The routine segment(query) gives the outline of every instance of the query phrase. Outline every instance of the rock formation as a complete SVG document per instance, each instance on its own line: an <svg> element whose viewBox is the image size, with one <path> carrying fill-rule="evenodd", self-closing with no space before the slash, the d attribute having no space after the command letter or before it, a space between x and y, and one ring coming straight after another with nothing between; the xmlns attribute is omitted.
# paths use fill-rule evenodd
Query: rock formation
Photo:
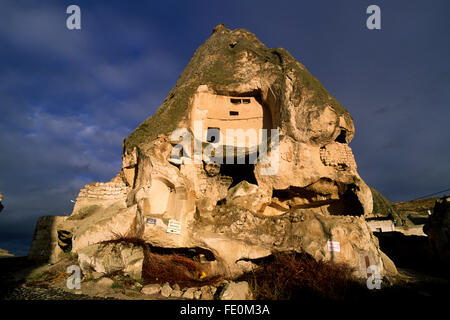
<svg viewBox="0 0 450 320"><path fill-rule="evenodd" d="M424 232L429 236L430 244L434 254L442 263L446 265L450 265L450 197L443 197L436 201L434 209L432 214L423 228Z"/></svg>
<svg viewBox="0 0 450 320"><path fill-rule="evenodd" d="M207 275L218 274L234 277L252 268L258 259L269 256L275 251L291 251L306 252L318 260L344 262L355 268L355 275L366 278L368 265L377 265L383 274L397 272L391 261L380 251L377 240L369 230L364 217L372 213L372 192L358 174L356 164L349 143L355 134L352 117L301 64L282 48L269 49L251 33L242 29L230 30L219 24L208 40L196 50L188 65L156 114L144 121L123 143L122 169L110 182L89 184L81 190L71 216L52 223L53 245L47 247L59 251L57 230L71 235L71 251L77 254L84 271L105 272L100 245L119 239L138 239L158 249L175 249L198 256ZM127 272L127 257L135 257L132 272L135 276L142 256L125 248L129 253L114 256L116 267ZM37 244L32 251L40 252ZM39 229L35 238L39 242ZM114 250L108 245L105 250Z"/></svg>
<svg viewBox="0 0 450 320"><path fill-rule="evenodd" d="M426 236L422 229L428 217L428 209L432 209L432 205L430 205L430 199L413 200L408 202L402 202L392 203L376 190L374 188L370 188L372 192L373 204L373 210L372 214L366 216L366 220L372 232L399 232L405 235ZM410 209L421 210L418 212Z"/></svg>
<svg viewBox="0 0 450 320"><path fill-rule="evenodd" d="M426 223L428 219L429 214L432 212L436 202L440 198L436 197L431 198L424 198L403 202L394 202L393 205L398 214L399 225L407 226L422 225Z"/></svg>

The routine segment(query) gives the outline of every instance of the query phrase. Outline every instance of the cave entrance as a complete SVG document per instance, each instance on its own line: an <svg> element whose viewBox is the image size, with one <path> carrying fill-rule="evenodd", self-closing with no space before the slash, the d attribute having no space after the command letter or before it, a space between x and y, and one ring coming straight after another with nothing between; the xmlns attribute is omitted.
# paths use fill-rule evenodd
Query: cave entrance
<svg viewBox="0 0 450 320"><path fill-rule="evenodd" d="M341 130L339 135L336 137L335 142L342 143L347 143L347 134L346 130Z"/></svg>
<svg viewBox="0 0 450 320"><path fill-rule="evenodd" d="M255 168L255 164L250 162L250 159L253 159L253 157L249 155L245 155L245 162L242 164L238 163L238 157L234 157L234 160L232 164L226 163L226 160L220 167L220 175L227 176L232 178L232 183L230 186L230 188L245 180L246 181L252 184L256 184L257 186L257 181L254 172ZM242 162L242 159L239 160Z"/></svg>
<svg viewBox="0 0 450 320"><path fill-rule="evenodd" d="M322 194L315 191L309 187L294 187L292 186L286 189L273 190L273 198L277 198L281 202L293 209L303 209L323 207L331 215L343 215L360 216L364 214L364 209L356 194L357 186L353 184L347 185L340 185L339 199L333 198L329 195Z"/></svg>
<svg viewBox="0 0 450 320"><path fill-rule="evenodd" d="M339 200L333 202L329 205L328 210L331 215L345 215L360 216L364 215L364 209L356 194L356 188L357 188L354 184L350 184L345 192Z"/></svg>

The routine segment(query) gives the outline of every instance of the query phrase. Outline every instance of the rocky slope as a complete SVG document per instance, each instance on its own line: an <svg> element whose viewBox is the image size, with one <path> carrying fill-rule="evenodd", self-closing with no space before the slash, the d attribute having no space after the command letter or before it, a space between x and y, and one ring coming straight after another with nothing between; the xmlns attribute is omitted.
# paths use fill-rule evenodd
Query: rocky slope
<svg viewBox="0 0 450 320"><path fill-rule="evenodd" d="M373 200L373 212L371 217L380 218L385 218L394 221L396 225L401 225L401 218L397 209L393 203L392 203L385 197L379 192L375 189L371 187L371 189Z"/></svg>
<svg viewBox="0 0 450 320"><path fill-rule="evenodd" d="M429 215L428 211L432 212L436 202L439 198L435 197L433 198L427 198L421 199L402 202L394 202L393 205L401 219L408 225L417 224L424 224Z"/></svg>

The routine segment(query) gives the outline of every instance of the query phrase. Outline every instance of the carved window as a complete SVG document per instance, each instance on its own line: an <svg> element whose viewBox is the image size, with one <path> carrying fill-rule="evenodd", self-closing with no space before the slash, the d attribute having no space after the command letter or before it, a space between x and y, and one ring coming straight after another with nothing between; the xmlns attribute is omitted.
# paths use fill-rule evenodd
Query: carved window
<svg viewBox="0 0 450 320"><path fill-rule="evenodd" d="M216 143L220 141L220 129L215 127L208 127L206 141L212 143Z"/></svg>

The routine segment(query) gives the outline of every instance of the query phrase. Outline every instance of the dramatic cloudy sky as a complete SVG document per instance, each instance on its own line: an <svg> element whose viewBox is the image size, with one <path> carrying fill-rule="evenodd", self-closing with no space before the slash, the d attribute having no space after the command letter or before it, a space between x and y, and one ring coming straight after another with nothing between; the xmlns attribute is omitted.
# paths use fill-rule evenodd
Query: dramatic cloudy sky
<svg viewBox="0 0 450 320"><path fill-rule="evenodd" d="M386 195L392 201L406 200L450 188L450 105L450 32L450 1L210 1L68 1L58 0L50 1L0 0L0 190L4 195L5 209L0 214L0 246L22 256L27 253L37 218L43 215L68 215L71 211L78 191L84 184L94 181L107 181L119 171L121 163L121 141L143 120L154 113L178 78L196 48L208 38L214 26L222 22L231 28L245 28L251 30L269 47L283 47L304 64L351 113L355 120L356 136L351 144L363 179ZM82 31L69 31L66 27L66 7L71 4L79 4L82 15ZM370 31L365 27L366 9L371 3L381 6L382 30Z"/></svg>

